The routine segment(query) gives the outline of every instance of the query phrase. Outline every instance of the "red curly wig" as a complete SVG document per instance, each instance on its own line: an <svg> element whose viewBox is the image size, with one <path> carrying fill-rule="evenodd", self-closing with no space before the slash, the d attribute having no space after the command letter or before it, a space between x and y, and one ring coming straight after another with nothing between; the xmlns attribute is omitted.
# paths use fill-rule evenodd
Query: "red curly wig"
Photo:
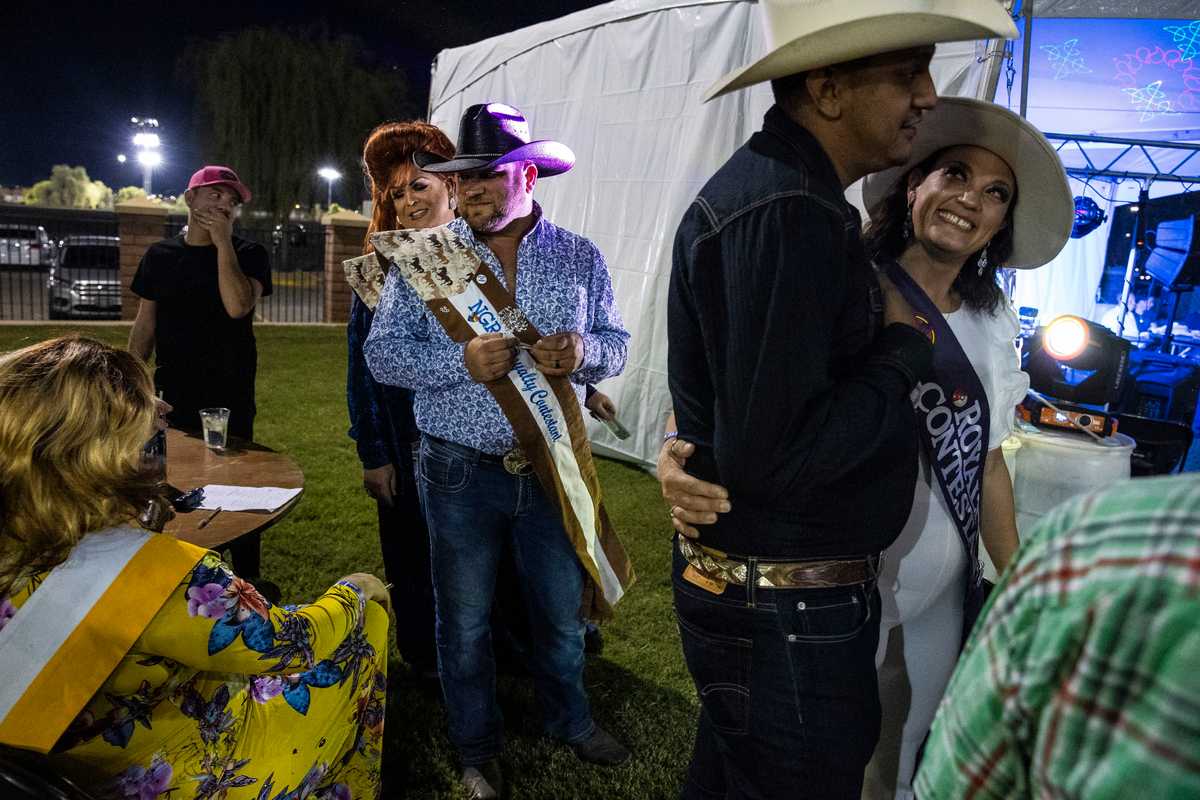
<svg viewBox="0 0 1200 800"><path fill-rule="evenodd" d="M373 206L372 218L364 242L364 253L371 252L370 235L377 231L393 230L400 226L390 193L392 179L400 167L412 163L413 153L420 151L429 152L447 159L455 157L455 147L442 130L427 122L413 119L413 121L383 123L371 131L364 144L362 162L364 172L369 182ZM442 177L453 190L453 177Z"/></svg>

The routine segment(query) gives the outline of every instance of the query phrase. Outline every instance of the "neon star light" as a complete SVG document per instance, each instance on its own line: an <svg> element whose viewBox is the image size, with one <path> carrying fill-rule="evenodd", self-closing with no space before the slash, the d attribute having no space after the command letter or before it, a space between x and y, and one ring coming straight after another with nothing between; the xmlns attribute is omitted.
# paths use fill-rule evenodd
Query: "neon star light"
<svg viewBox="0 0 1200 800"><path fill-rule="evenodd" d="M1050 64L1055 70L1054 79L1059 80L1071 74L1092 73L1091 69L1086 66L1080 51L1077 46L1078 38L1071 38L1058 45L1041 45L1040 49L1046 52Z"/></svg>
<svg viewBox="0 0 1200 800"><path fill-rule="evenodd" d="M1178 47L1183 60L1190 61L1200 52L1200 20L1195 20L1184 26L1164 26L1163 30L1173 37L1174 44Z"/></svg>
<svg viewBox="0 0 1200 800"><path fill-rule="evenodd" d="M1171 102L1161 88L1163 82L1159 80L1153 82L1142 88L1130 88L1122 89L1130 98L1135 110L1141 112L1139 121L1144 122L1162 114L1170 114L1175 112Z"/></svg>

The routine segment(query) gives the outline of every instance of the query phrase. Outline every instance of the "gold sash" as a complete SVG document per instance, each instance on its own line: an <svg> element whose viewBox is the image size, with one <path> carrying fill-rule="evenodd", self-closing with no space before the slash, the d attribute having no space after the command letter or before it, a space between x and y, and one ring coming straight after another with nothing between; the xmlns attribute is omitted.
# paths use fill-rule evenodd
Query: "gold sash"
<svg viewBox="0 0 1200 800"><path fill-rule="evenodd" d="M47 753L120 663L158 611L206 551L167 535L123 527L87 535L77 544L67 560L50 571L0 632L0 673L6 677L0 689L0 744Z"/></svg>

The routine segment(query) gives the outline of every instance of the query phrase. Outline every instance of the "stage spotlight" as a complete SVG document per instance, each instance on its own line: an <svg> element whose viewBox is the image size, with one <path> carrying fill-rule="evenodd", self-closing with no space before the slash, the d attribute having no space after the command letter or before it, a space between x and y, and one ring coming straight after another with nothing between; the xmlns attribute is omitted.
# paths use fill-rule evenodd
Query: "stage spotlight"
<svg viewBox="0 0 1200 800"><path fill-rule="evenodd" d="M1096 229L1107 220L1107 216L1097 204L1091 198L1084 196L1074 197L1075 217L1071 234L1071 238L1081 238Z"/></svg>
<svg viewBox="0 0 1200 800"><path fill-rule="evenodd" d="M1029 375L1031 388L1056 402L1062 412L1054 412L1028 400L1023 404L1025 417L1036 424L1070 430L1081 424L1101 436L1112 434L1116 413L1108 413L1109 406L1118 402L1127 374L1130 343L1102 326L1076 316L1061 316L1037 331L1022 351L1023 368ZM1064 413L1076 422L1072 423L1060 418Z"/></svg>
<svg viewBox="0 0 1200 800"><path fill-rule="evenodd" d="M1080 355L1086 349L1089 339L1087 322L1080 318L1068 315L1059 317L1052 322L1046 329L1043 339L1043 346L1048 353L1059 361L1067 361Z"/></svg>
<svg viewBox="0 0 1200 800"><path fill-rule="evenodd" d="M1052 360L1058 371L1067 370L1090 375L1094 373L1109 373L1124 367L1131 344L1101 325L1075 316L1059 316L1038 333L1040 349ZM1077 402L1104 404L1113 400L1104 393L1086 392L1064 392L1064 386L1060 384L1054 387L1033 385L1035 389L1047 395ZM1074 385L1081 390L1085 382Z"/></svg>

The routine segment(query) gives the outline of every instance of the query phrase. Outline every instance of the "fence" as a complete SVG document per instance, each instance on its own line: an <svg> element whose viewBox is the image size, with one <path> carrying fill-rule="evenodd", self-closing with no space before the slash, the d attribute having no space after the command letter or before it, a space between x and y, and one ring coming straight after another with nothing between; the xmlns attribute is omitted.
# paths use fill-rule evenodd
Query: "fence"
<svg viewBox="0 0 1200 800"><path fill-rule="evenodd" d="M235 235L261 245L269 252L272 269L272 294L260 300L256 310L256 318L264 321L298 323L320 322L324 321L324 231L318 223L256 224L254 220L242 225L239 221L234 230ZM169 217L167 224L168 235L174 235L182 231L186 223L185 217Z"/></svg>
<svg viewBox="0 0 1200 800"><path fill-rule="evenodd" d="M117 250L117 216L111 212L90 212L0 205L0 320L43 320L72 316L78 318L120 318L120 291Z"/></svg>
<svg viewBox="0 0 1200 800"><path fill-rule="evenodd" d="M122 311L118 215L112 212L97 212L0 204L0 321L34 321L50 319L120 319ZM235 226L235 235L262 244L271 256L273 293L261 300L256 310L257 321L308 323L326 321L325 294L325 231L316 222L266 226L250 220ZM186 217L167 217L164 236L176 235L185 227Z"/></svg>

